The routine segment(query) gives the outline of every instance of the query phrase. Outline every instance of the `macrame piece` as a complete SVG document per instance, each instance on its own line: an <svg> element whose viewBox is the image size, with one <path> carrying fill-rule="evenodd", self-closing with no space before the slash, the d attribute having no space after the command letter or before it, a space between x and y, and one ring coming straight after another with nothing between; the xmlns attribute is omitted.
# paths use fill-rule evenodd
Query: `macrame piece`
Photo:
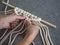
<svg viewBox="0 0 60 45"><path fill-rule="evenodd" d="M17 7L14 8L14 11L16 15L25 16L27 20L29 20L37 24L38 26L40 26L39 35L41 37L42 40L41 41L43 42L43 45L54 45L51 39L51 40L50 33L49 33L49 30L48 27L42 23L41 23L41 18L38 17ZM5 41L9 37L8 45L13 45L14 42L18 35L23 34L26 31L26 27L24 23L24 21L20 21L19 24L14 28L8 34L7 31L9 30L8 29L3 33L3 35L0 37L0 45L2 45ZM35 42L33 41L32 44L35 45ZM12 39L12 36L14 35L13 39ZM18 30L19 27L19 30ZM6 13L5 14L6 14ZM25 28L24 27L25 27ZM7 33L7 34L6 33ZM15 34L15 35L14 34Z"/></svg>
<svg viewBox="0 0 60 45"><path fill-rule="evenodd" d="M16 15L20 15L24 16L29 20L33 21L34 22L38 25L39 25L41 29L40 28L40 32L39 32L42 39L43 45L53 45L53 43L50 36L48 27L40 22L41 20L42 19L32 14L21 9L16 7L14 10L16 14Z"/></svg>

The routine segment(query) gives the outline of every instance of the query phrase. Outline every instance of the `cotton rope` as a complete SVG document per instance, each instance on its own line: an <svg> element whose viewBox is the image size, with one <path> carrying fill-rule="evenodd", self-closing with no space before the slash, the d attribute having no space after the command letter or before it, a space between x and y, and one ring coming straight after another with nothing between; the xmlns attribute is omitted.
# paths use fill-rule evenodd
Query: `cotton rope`
<svg viewBox="0 0 60 45"><path fill-rule="evenodd" d="M47 26L43 24L40 21L41 21L41 18L38 17L17 7L14 9L14 11L16 15L21 15L21 16L25 16L26 17L26 19L30 20L40 26L39 34L41 37L43 45L54 45L51 39L51 40L50 33L49 33L49 30ZM21 21L17 26L8 33L7 33L8 29L8 28L0 38L1 41L0 41L0 45L2 45L4 42L8 37L9 36L9 42L8 42L8 45L13 45L13 44L18 35L23 34L26 31L26 28L24 30L23 29L25 24L23 23L24 21ZM9 12L9 11L7 11L7 5L5 9L5 14L7 14L7 12ZM32 44L35 45L35 42L33 41ZM9 0L7 0L7 3L9 3ZM12 35L14 35L13 39L12 39ZM19 30L16 29L21 28ZM11 10L10 11L11 11ZM23 30L23 31L22 30ZM22 31L22 32L21 31ZM7 34L6 34L7 33ZM14 34L15 34L15 35Z"/></svg>

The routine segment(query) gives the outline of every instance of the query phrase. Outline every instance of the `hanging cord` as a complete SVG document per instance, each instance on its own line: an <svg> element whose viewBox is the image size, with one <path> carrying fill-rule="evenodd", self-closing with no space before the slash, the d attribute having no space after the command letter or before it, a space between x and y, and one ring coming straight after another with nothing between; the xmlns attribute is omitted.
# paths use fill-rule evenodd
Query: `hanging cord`
<svg viewBox="0 0 60 45"><path fill-rule="evenodd" d="M24 27L24 23L23 23L21 28L20 29L20 30L12 32L10 38L10 40L12 39L11 38L13 34L18 34L16 33L22 34L23 32L22 33L20 32L23 28ZM11 42L7 44L11 45L10 44L12 45L14 41L17 36L15 35L12 41L11 41L8 42ZM25 30L24 29L24 31L25 31Z"/></svg>
<svg viewBox="0 0 60 45"><path fill-rule="evenodd" d="M0 40L3 38L6 33L7 33L8 30L8 28L0 38Z"/></svg>
<svg viewBox="0 0 60 45"><path fill-rule="evenodd" d="M43 32L42 33L40 29L40 34L44 45L49 45L53 45L53 43L50 36L49 30L47 26L42 24L42 27L41 26L41 24L39 24L40 26L41 27ZM40 23L40 22L39 21L39 23ZM44 40L45 40L45 41L44 42ZM45 44L45 43L46 43L47 44Z"/></svg>
<svg viewBox="0 0 60 45"><path fill-rule="evenodd" d="M6 6L5 9L5 16L7 13L7 7L9 6ZM7 0L7 5L9 2L9 0Z"/></svg>
<svg viewBox="0 0 60 45"><path fill-rule="evenodd" d="M35 45L35 42L32 42L32 45Z"/></svg>
<svg viewBox="0 0 60 45"><path fill-rule="evenodd" d="M3 43L13 31L15 31L22 23L21 21L20 24L13 29L1 40L0 44L4 44Z"/></svg>

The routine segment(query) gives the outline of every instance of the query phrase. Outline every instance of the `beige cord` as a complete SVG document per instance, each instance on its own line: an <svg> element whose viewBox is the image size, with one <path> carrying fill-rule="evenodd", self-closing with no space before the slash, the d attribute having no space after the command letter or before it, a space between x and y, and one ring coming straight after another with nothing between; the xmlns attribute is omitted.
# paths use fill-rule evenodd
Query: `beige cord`
<svg viewBox="0 0 60 45"><path fill-rule="evenodd" d="M43 27L43 29L45 29L46 34L42 34L45 35L44 38L44 39L42 39L43 41L45 38L46 43L46 45L54 45L52 41L50 36L48 27L46 25L42 25ZM41 28L41 23L40 26ZM40 34L42 33L41 31ZM44 33L44 32L43 31L43 33ZM42 36L41 35L41 37L42 37ZM49 39L48 40L48 38L49 38Z"/></svg>
<svg viewBox="0 0 60 45"><path fill-rule="evenodd" d="M3 38L6 33L7 33L8 29L6 29L6 31L4 33L0 38L0 40Z"/></svg>
<svg viewBox="0 0 60 45"><path fill-rule="evenodd" d="M19 22L21 23L12 30L1 40L0 44L1 44L7 39L9 35L19 27L22 23L23 22Z"/></svg>
<svg viewBox="0 0 60 45"><path fill-rule="evenodd" d="M22 26L20 29L21 30L15 31L14 30L11 34L10 39L11 40L12 35L16 33L17 35L17 33L22 34L24 32L19 32L23 29L24 25L24 22ZM12 44L17 36L15 35L12 41ZM11 41L8 42L10 42L9 45L11 44Z"/></svg>
<svg viewBox="0 0 60 45"><path fill-rule="evenodd" d="M32 45L35 45L35 42L32 42Z"/></svg>
<svg viewBox="0 0 60 45"><path fill-rule="evenodd" d="M20 30L16 31L13 31L10 35L10 39L8 45L10 45L11 39L13 34L16 33L17 33L23 29L24 23ZM18 24L21 25L23 23Z"/></svg>
<svg viewBox="0 0 60 45"><path fill-rule="evenodd" d="M12 41L12 34L11 32L9 39L8 45L10 45L11 39Z"/></svg>

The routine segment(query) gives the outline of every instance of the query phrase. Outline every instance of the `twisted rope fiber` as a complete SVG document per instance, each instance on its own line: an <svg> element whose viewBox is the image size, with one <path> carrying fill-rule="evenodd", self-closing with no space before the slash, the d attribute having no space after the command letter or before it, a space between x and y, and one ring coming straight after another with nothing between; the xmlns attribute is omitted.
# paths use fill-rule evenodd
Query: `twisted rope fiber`
<svg viewBox="0 0 60 45"><path fill-rule="evenodd" d="M40 29L40 35L42 39L42 41L44 45L50 45L50 43L53 45L51 39L50 39L50 34L49 34L48 27L40 22L40 21L35 20L34 18L31 17L30 18L32 18L32 19L26 18L30 20L31 20L36 23L36 24L40 26L41 29ZM21 21L20 24L17 26L3 38L0 43L2 45L3 43L7 38L10 35L10 39L8 45L12 45L14 41L16 38L20 33L17 33L20 32L20 30L19 31L15 31L22 23ZM11 38L13 34L16 33L16 34L11 42ZM48 36L50 40L48 40ZM35 43L32 44L35 45ZM28 17L28 16L25 16ZM27 14L25 13L27 15ZM22 26L23 27L23 26ZM22 34L22 33L21 33ZM49 43L50 42L50 43Z"/></svg>
<svg viewBox="0 0 60 45"><path fill-rule="evenodd" d="M53 43L50 36L49 30L47 26L43 24L40 21L41 21L41 18L38 17L33 15L33 14L31 14L19 8L18 8L17 7L14 9L14 11L16 15L22 15L23 14L23 16L25 16L28 20L32 20L35 23L40 26L40 30L39 33L40 33L41 39L42 39L43 45L53 45ZM9 35L9 42L8 42L8 45L13 45L14 42L16 38L18 35L23 34L25 32L26 28L22 32L20 32L23 28L24 27L24 24L22 20L14 29L11 30L7 35L5 35L7 33L7 29L4 33L0 38L1 41L0 41L0 45L2 45L6 39L7 39ZM6 12L8 12L8 11L6 11L7 10L7 5L5 9L5 14L8 14ZM15 36L13 37L13 39L12 39L12 35L15 34ZM20 30L17 30L17 28L19 28L21 26ZM34 41L32 42L33 45L35 45ZM6 2L9 3L9 0ZM6 36L4 37L4 35ZM23 23L23 24L22 23ZM22 26L21 25L22 25ZM17 31L16 30L17 30ZM1 39L2 39L2 40Z"/></svg>

